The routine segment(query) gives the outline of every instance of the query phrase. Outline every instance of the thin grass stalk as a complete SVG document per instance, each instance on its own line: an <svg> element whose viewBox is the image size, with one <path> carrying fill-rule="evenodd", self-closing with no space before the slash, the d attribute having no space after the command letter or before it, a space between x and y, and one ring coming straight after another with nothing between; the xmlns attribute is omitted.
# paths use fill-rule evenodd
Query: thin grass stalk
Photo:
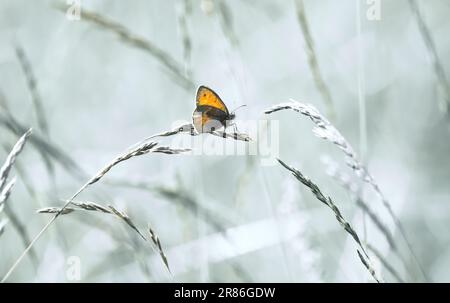
<svg viewBox="0 0 450 303"><path fill-rule="evenodd" d="M8 204L5 204L5 208L4 211L8 218L12 226L17 232L25 248L30 242L30 237L26 229L25 223L24 225L17 215L8 203ZM32 262L35 267L38 265L38 256L34 248L32 248L29 254Z"/></svg>
<svg viewBox="0 0 450 303"><path fill-rule="evenodd" d="M153 242L157 249L161 258L169 271L170 273L170 269L167 257L163 250L162 245L160 239L153 229L152 229L150 225L148 227L148 233L149 231L151 241Z"/></svg>
<svg viewBox="0 0 450 303"><path fill-rule="evenodd" d="M433 69L437 79L439 88L442 93L443 97L440 103L440 107L447 116L450 115L450 88L447 76L441 60L438 54L436 46L430 30L425 21L422 14L417 1L415 0L409 0L409 4L415 18L417 22L419 29L432 62Z"/></svg>
<svg viewBox="0 0 450 303"><path fill-rule="evenodd" d="M49 127L45 123L41 122L47 120L43 114L43 107L40 100L39 95L33 96L38 93L32 92L35 90L36 82L33 75L28 74L30 69L28 61L23 62L20 60L27 60L21 52L23 50L19 50L19 61L23 63L22 64L25 75L27 78L27 82L30 92L32 96L33 103L38 119L38 123L40 128L44 127L44 129ZM0 122L3 126L17 135L25 132L27 128L21 125L15 119L12 115L8 107L4 96L0 92L0 107L4 109L4 113L0 113ZM51 160L51 156L45 153L41 153L46 168L53 181L55 180L54 171L54 165ZM47 136L46 136L48 141L48 134Z"/></svg>
<svg viewBox="0 0 450 303"><path fill-rule="evenodd" d="M4 219L2 220L0 220L0 235L1 237L4 232L5 228L6 224L7 226L8 220Z"/></svg>
<svg viewBox="0 0 450 303"><path fill-rule="evenodd" d="M25 174L25 170L21 164L19 163L21 162L15 162L15 171L16 171L19 178L22 182L24 186L30 197L37 201L38 200L37 193L31 181L27 175ZM9 152L12 148L8 145L4 144L3 147L6 152Z"/></svg>
<svg viewBox="0 0 450 303"><path fill-rule="evenodd" d="M187 209L193 216L198 216L214 229L219 232L223 232L226 228L227 221L221 218L219 214L210 211L199 203L198 201L182 188L175 189L157 185L155 186L150 185L146 182L132 182L124 180L126 181L108 181L108 184L115 186L119 186L133 188L146 191L154 192L172 202L178 202L177 204ZM246 282L252 282L251 274L242 266L237 262L230 260L230 266L239 278ZM223 236L228 239L227 233Z"/></svg>
<svg viewBox="0 0 450 303"><path fill-rule="evenodd" d="M151 239L147 239L130 217L123 211L118 210L114 206L110 205L106 207L94 202L86 201L71 201L71 205L75 207L66 207L65 209L53 207L48 207L40 209L36 212L46 214L56 214L61 213L61 215L66 215L76 211L84 210L87 211L104 213L112 215L118 218L123 221L145 241L151 241L154 245L153 250L160 255L161 258L169 273L171 273L168 261L166 256L162 248L159 238L149 225L149 231L151 231Z"/></svg>
<svg viewBox="0 0 450 303"><path fill-rule="evenodd" d="M361 208L369 217L374 224L378 229L384 236L391 249L398 252L396 242L395 244L394 238L388 228L376 214L368 205L362 198L359 192L359 187L355 182L351 182L349 176L342 172L338 168L338 164L328 159L325 161L328 166L326 170L328 175L337 181L344 189L348 191L355 201L357 206Z"/></svg>
<svg viewBox="0 0 450 303"><path fill-rule="evenodd" d="M114 215L122 220L132 229L144 240L146 240L146 238L140 231L130 218L125 212L117 210L117 209L110 205L108 205L108 207Z"/></svg>
<svg viewBox="0 0 450 303"><path fill-rule="evenodd" d="M394 222L406 244L408 249L425 280L430 280L414 251L401 222L395 214L389 202L384 195L375 180L366 167L361 163L349 142L345 138L315 107L309 104L304 104L291 99L291 102L281 103L271 107L265 111L266 114L270 114L277 111L289 109L296 111L309 118L315 125L313 132L317 137L324 139L336 145L346 156L347 164L355 173L355 174L372 187L376 194Z"/></svg>
<svg viewBox="0 0 450 303"><path fill-rule="evenodd" d="M86 225L90 228L96 228L100 230L107 230L109 235L118 245L118 249L126 250L126 256L130 263L137 260L142 272L146 277L148 281L151 281L151 274L146 263L142 262L143 257L148 256L148 251L142 248L140 241L136 241L136 237L123 237L122 233L115 229L116 225L111 226L100 220L88 220L91 218L84 216L83 217L77 216L75 218L82 224ZM91 205L96 204L100 206L96 209L104 208L108 211L111 211L106 207L93 202L89 202L73 201L74 207L68 206L63 213L63 215L74 212L93 212L89 210L79 207L74 206L78 204L85 204L85 208L87 208ZM62 208L58 207L41 207L36 211L39 213L55 214ZM103 263L111 264L116 262L114 256L107 256L100 262ZM87 281L92 273L87 273L84 280ZM126 241L131 247L127 249L125 245L121 245ZM96 211L102 213L104 211Z"/></svg>
<svg viewBox="0 0 450 303"><path fill-rule="evenodd" d="M371 210L366 202L359 197L357 197L356 200L356 205L363 210L364 213L367 214L370 219L381 233L385 236L386 241L387 241L390 248L394 251L398 253L397 247L395 243L394 239L391 233L381 220L376 214L376 213Z"/></svg>
<svg viewBox="0 0 450 303"><path fill-rule="evenodd" d="M25 224L23 224L19 218L15 213L9 204L5 204L5 212L10 220L11 224L15 229L19 235L25 247L27 246L30 241L30 238L26 229ZM36 192L32 186L30 181L25 173L25 170L21 166L19 162L15 161L14 166L16 172L19 178L24 185L26 190L32 198L37 201L38 200ZM34 264L37 265L37 255L34 249L30 251L30 255ZM12 148L6 145L3 145L5 151L9 152Z"/></svg>
<svg viewBox="0 0 450 303"><path fill-rule="evenodd" d="M8 182L8 178L12 168L14 165L18 156L23 150L28 139L32 132L32 129L30 129L22 135L13 147L6 159L5 162L0 169L0 214L4 209L6 214L10 219L15 227L21 227L17 224L20 223L11 211L10 212L6 206L6 203L11 193L13 187L17 179L15 178ZM6 221L2 221L1 226L2 233L6 224ZM24 228L18 228L19 233L22 237L23 235ZM36 261L36 254L32 251L32 260Z"/></svg>
<svg viewBox="0 0 450 303"><path fill-rule="evenodd" d="M364 57L362 36L361 7L361 2L357 0L356 3L356 19L357 43L357 75L358 97L359 130L359 150L361 161L364 161L364 158L367 152L367 117L366 113L365 84L365 67L364 65L365 61ZM364 241L367 237L366 213L363 212L362 219L363 228L364 232Z"/></svg>
<svg viewBox="0 0 450 303"><path fill-rule="evenodd" d="M330 91L326 83L323 78L318 61L313 38L310 31L303 0L295 0L296 7L297 11L297 19L301 29L305 42L306 46L305 50L308 60L309 67L311 72L317 89L320 93L327 109L328 115L334 120L336 115Z"/></svg>
<svg viewBox="0 0 450 303"><path fill-rule="evenodd" d="M9 111L9 107L7 102L6 99L6 98L2 91L0 89L0 109L1 109L5 111Z"/></svg>
<svg viewBox="0 0 450 303"><path fill-rule="evenodd" d="M20 65L25 76L27 81L27 85L31 95L32 103L34 107L36 114L38 124L39 128L48 139L49 135L49 127L47 121L43 104L37 88L37 81L33 70L30 62L25 53L24 49L18 44L16 44L15 49L16 55L20 63Z"/></svg>
<svg viewBox="0 0 450 303"><path fill-rule="evenodd" d="M382 255L375 247L368 243L366 245L369 251L372 252L381 263L396 280L401 283L405 283L405 282L401 277L401 276L396 270Z"/></svg>
<svg viewBox="0 0 450 303"><path fill-rule="evenodd" d="M0 190L2 189L6 182L10 172L14 164L17 157L23 149L28 138L31 134L32 133L32 129L30 129L24 133L17 142L7 157L4 164L3 165L0 169Z"/></svg>
<svg viewBox="0 0 450 303"><path fill-rule="evenodd" d="M21 181L25 188L30 198L36 202L37 207L43 207L41 200L31 180L27 174L26 171L19 161L14 162L14 168L18 177ZM10 220L12 225L18 233L25 247L29 244L31 239L24 223L20 221L19 217L15 213L12 206L7 205L6 211L11 220ZM30 254L32 259L36 259L35 263L37 266L37 254L34 248L31 248ZM64 240L59 233L59 231L57 231L59 237L64 247L65 245ZM12 150L8 145L2 145L6 151Z"/></svg>
<svg viewBox="0 0 450 303"><path fill-rule="evenodd" d="M188 134L191 136L198 136L202 134L196 131L193 123L188 123L175 128L172 130L156 134L148 137L129 147L129 151L130 150L153 139L160 137L168 137L180 134ZM215 130L217 131L213 131L206 133L212 135L219 137L234 139L234 140L248 142L253 140L248 134L236 132L232 133L228 133L224 131L220 130Z"/></svg>
<svg viewBox="0 0 450 303"><path fill-rule="evenodd" d="M227 1L220 0L216 0L217 8L216 12L218 15L220 19L220 24L224 35L228 40L233 47L238 47L239 43L238 36L236 35L233 23L233 18L231 10L226 2Z"/></svg>
<svg viewBox="0 0 450 303"><path fill-rule="evenodd" d="M194 82L188 77L186 77L182 65L177 62L171 55L158 47L152 42L144 38L134 34L123 25L117 22L95 12L84 9L81 12L80 19L91 22L104 29L112 32L118 35L125 44L143 50L159 61L163 65L172 73L183 87L190 90L195 88ZM54 5L54 7L64 13L66 13L67 8L63 3L58 3Z"/></svg>
<svg viewBox="0 0 450 303"><path fill-rule="evenodd" d="M266 197L267 197L270 214L272 217L276 217L275 206L274 208L275 203L273 200L272 196L269 191L270 185L264 172L265 171L259 170L259 173L263 183L262 182L262 187ZM287 274L290 280L290 282L293 282L292 270L290 265L288 261L288 256L286 246L286 244L282 242L280 244L281 253L282 265ZM282 231L279 224L276 224L276 232L279 238L282 238Z"/></svg>
<svg viewBox="0 0 450 303"><path fill-rule="evenodd" d="M15 184L16 180L14 177L12 180L7 183L6 183L4 187L0 189L0 210L2 211L4 210L4 206L10 195L13 187Z"/></svg>
<svg viewBox="0 0 450 303"><path fill-rule="evenodd" d="M30 92L32 102L36 115L39 128L42 132L46 140L50 141L50 133L48 124L42 100L38 91L38 87L37 80L34 73L32 66L24 50L20 45L16 43L15 47L16 55L20 63L23 72L27 81L27 85ZM49 156L45 155L43 159L50 177L54 193L56 190L56 184L55 165L51 160Z"/></svg>
<svg viewBox="0 0 450 303"><path fill-rule="evenodd" d="M219 215L212 212L203 206L193 197L186 191L180 188L170 188L166 186L158 185L151 185L146 182L132 182L125 180L121 180L117 181L108 181L106 183L115 187L118 186L132 188L156 193L158 195L172 202L177 202L176 204L182 206L191 212L192 214L197 215L217 231L223 231L228 222L226 220L221 218Z"/></svg>
<svg viewBox="0 0 450 303"><path fill-rule="evenodd" d="M35 147L45 161L50 161L52 159L56 161L69 173L76 178L80 178L86 175L77 163L68 155L63 151L59 148L40 136L36 133L34 133L29 140L31 144ZM27 128L23 125L8 112L0 113L0 124L9 131L19 136L26 132Z"/></svg>
<svg viewBox="0 0 450 303"><path fill-rule="evenodd" d="M64 211L78 195L82 192L87 188L97 182L109 172L113 167L122 162L130 159L134 157L140 156L145 154L157 152L158 153L174 154L181 153L188 151L187 149L172 149L165 147L156 147L157 143L153 142L149 142L142 145L117 157L109 163L79 189L63 206L48 222L35 237L30 243L24 251L14 263L7 272L3 278L0 282L5 282L29 251L34 244L38 241L43 234L51 225Z"/></svg>
<svg viewBox="0 0 450 303"><path fill-rule="evenodd" d="M372 211L368 205L363 199L359 191L359 187L356 183L351 181L350 176L349 176L341 171L339 171L337 163L334 163L330 160L326 160L327 168L327 173L341 185L345 189L346 189L356 202L356 205L362 209L369 217L374 224L382 233L385 237L390 247L395 253L399 258L402 263L406 268L405 262L398 250L393 237L389 230L383 223L379 217ZM394 270L393 266L389 264L386 260L380 260L387 268L390 272ZM372 245L372 250L376 250L375 249ZM371 244L367 244L370 251L369 245ZM379 255L376 257L380 259Z"/></svg>
<svg viewBox="0 0 450 303"><path fill-rule="evenodd" d="M324 195L316 184L306 177L299 171L294 168L289 166L279 159L277 160L283 167L291 172L295 178L311 190L311 191L317 199L328 207L334 213L336 218L339 223L344 229L353 239L355 241L359 248L357 251L359 258L376 282L381 282L383 281L375 270L371 264L370 258L357 233L352 227L349 222L345 219L336 205L331 198Z"/></svg>
<svg viewBox="0 0 450 303"><path fill-rule="evenodd" d="M189 32L188 21L192 13L192 0L179 0L179 9L178 23L179 33L181 37L182 44L183 50L183 57L185 65L185 74L190 74L190 70L192 50L192 40L191 36Z"/></svg>

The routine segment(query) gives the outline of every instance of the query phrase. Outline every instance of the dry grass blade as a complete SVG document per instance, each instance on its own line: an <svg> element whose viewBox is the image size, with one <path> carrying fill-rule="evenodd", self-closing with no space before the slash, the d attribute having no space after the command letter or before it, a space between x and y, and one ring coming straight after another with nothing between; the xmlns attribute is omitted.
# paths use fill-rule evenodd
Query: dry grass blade
<svg viewBox="0 0 450 303"><path fill-rule="evenodd" d="M31 94L32 100L36 113L38 124L41 131L48 137L49 135L49 128L47 123L47 119L45 115L44 107L41 99L37 90L37 82L31 65L23 49L20 45L16 44L15 48L16 54L19 60L22 69L27 81L27 84Z"/></svg>
<svg viewBox="0 0 450 303"><path fill-rule="evenodd" d="M15 47L16 55L20 63L22 69L27 81L27 85L30 92L33 106L35 110L38 124L40 130L44 133L44 137L48 140L50 137L49 127L47 121L43 104L37 89L37 81L32 68L31 64L26 55L24 50L20 45L16 44ZM44 162L49 173L53 180L55 179L55 172L54 163L50 160L48 156L43 156Z"/></svg>
<svg viewBox="0 0 450 303"><path fill-rule="evenodd" d="M191 149L177 149L166 147L157 147L151 152L156 153L161 153L165 154L172 155L178 154L191 151Z"/></svg>
<svg viewBox="0 0 450 303"><path fill-rule="evenodd" d="M0 169L0 212L2 212L4 208L5 203L9 197L16 180L15 178L8 182L9 174L15 162L17 157L23 149L28 138L31 134L32 130L30 129L23 134L14 146L11 151L8 155L4 163ZM2 231L4 228L5 220L2 224Z"/></svg>
<svg viewBox="0 0 450 303"><path fill-rule="evenodd" d="M362 198L360 194L358 185L354 182L352 182L350 176L339 170L338 164L330 160L326 160L327 168L326 170L328 175L335 179L341 186L349 192L356 202L357 206L361 208L369 217L374 224L385 237L389 245L393 250L397 252L397 247L395 243L394 239L390 231L376 214L372 210L368 205Z"/></svg>
<svg viewBox="0 0 450 303"><path fill-rule="evenodd" d="M4 232L4 230L7 223L7 220L3 220L1 221L0 222L0 237Z"/></svg>
<svg viewBox="0 0 450 303"><path fill-rule="evenodd" d="M55 214L59 213L61 215L65 215L73 212L77 210L76 209L71 207L66 207L63 211L61 208L55 207L47 207L45 208L44 208L37 210L37 213L50 214Z"/></svg>
<svg viewBox="0 0 450 303"><path fill-rule="evenodd" d="M5 208L4 210L6 215L7 216L12 227L15 229L23 243L24 247L26 247L30 241L31 240L27 231L26 226L20 219L11 206L14 203L9 202L8 204L4 204ZM37 268L38 262L38 256L34 249L31 249L29 254L34 266Z"/></svg>
<svg viewBox="0 0 450 303"><path fill-rule="evenodd" d="M226 138L230 138L238 141L242 141L247 142L251 141L251 139L248 134L242 133L228 133L224 131L214 131L209 134L211 134L215 136Z"/></svg>
<svg viewBox="0 0 450 303"><path fill-rule="evenodd" d="M0 169L0 213L4 211L5 203L8 199L11 193L12 189L15 184L16 180L15 178L8 182L8 178L11 170L15 162L17 157L22 151L29 136L31 135L32 131L30 128L27 132L21 136L14 146L11 151L8 155L4 163ZM6 220L2 220L0 224L0 234L3 233L6 224Z"/></svg>
<svg viewBox="0 0 450 303"><path fill-rule="evenodd" d="M114 186L123 186L142 190L155 192L169 201L185 208L196 217L198 216L215 230L221 232L223 232L229 224L228 220L221 218L221 213L213 212L206 208L189 193L184 189L180 187L174 188L170 188L163 186L152 186L147 182L141 182L119 181L113 182L109 181L110 184ZM233 270L244 282L252 282L251 274L236 261L231 261L230 265ZM228 235L224 233L225 238L229 239Z"/></svg>
<svg viewBox="0 0 450 303"><path fill-rule="evenodd" d="M10 182L6 183L10 172L13 166L15 165L17 170L16 158L23 149L28 139L31 134L31 129L29 129L18 141L12 149L7 158L4 164L0 169L0 213L4 209L5 213L12 225L17 231L25 246L29 243L29 238L24 225L19 219L19 217L13 212L12 208L5 204L11 193L12 188L15 183L16 179L14 177ZM34 250L30 251L30 255L34 264L37 264L37 256Z"/></svg>
<svg viewBox="0 0 450 303"><path fill-rule="evenodd" d="M159 252L160 256L170 273L170 270L169 264L167 258L167 257L164 252L159 238L150 226L149 225L148 229L150 236L151 239L154 244L157 248Z"/></svg>
<svg viewBox="0 0 450 303"><path fill-rule="evenodd" d="M72 201L72 203L71 204L76 206L85 210L93 211L97 211L105 213L111 213L111 211L107 208L101 205L94 202L82 202Z"/></svg>
<svg viewBox="0 0 450 303"><path fill-rule="evenodd" d="M155 147L159 143L153 142L147 142L135 148L116 158L97 173L97 175L92 178L86 185L91 185L97 182L116 165L122 162L130 159L134 157L139 156L146 154L150 152L155 153L161 153L173 155L182 153L190 151L190 149L175 149L168 147L163 146L161 147Z"/></svg>
<svg viewBox="0 0 450 303"><path fill-rule="evenodd" d="M8 183L3 189L0 193L0 214L4 211L5 207L5 203L8 198L9 198L12 188L15 183L15 179L14 179ZM8 221L6 220L1 220L0 223L0 236L3 234L5 227Z"/></svg>
<svg viewBox="0 0 450 303"><path fill-rule="evenodd" d="M152 186L145 182L116 181L113 182L109 181L108 183L116 187L117 186L133 188L153 192L173 203L175 203L185 208L194 215L198 216L202 219L217 231L223 231L227 223L223 218L222 220L218 214L212 212L199 203L191 194L182 188L171 188L164 186Z"/></svg>
<svg viewBox="0 0 450 303"><path fill-rule="evenodd" d="M364 265L368 270L374 279L378 282L382 281L371 265L370 258L367 253L357 233L352 227L349 222L345 220L340 211L331 198L324 195L316 184L306 177L299 171L294 168L289 166L279 159L278 158L279 163L285 168L291 172L294 176L298 180L307 187L308 187L318 200L324 204L333 211L337 220L347 233L350 234L359 247L363 253L363 256L358 249L357 251L360 258Z"/></svg>
<svg viewBox="0 0 450 303"><path fill-rule="evenodd" d="M144 38L138 36L132 33L123 25L115 21L109 19L97 13L82 8L80 18L83 20L89 21L104 29L108 30L116 34L127 44L145 51L150 54L159 61L176 76L180 83L187 89L194 89L196 84L188 77L186 77L183 71L182 65L180 64L166 52L155 45L150 41ZM55 8L66 14L67 7L61 3L55 4Z"/></svg>
<svg viewBox="0 0 450 303"><path fill-rule="evenodd" d="M149 142L141 145L119 156L109 163L92 178L86 183L69 199L66 202L59 211L50 220L41 230L34 238L23 252L10 268L3 278L2 278L1 282L5 282L31 248L42 235L50 226L65 210L72 202L76 197L88 187L93 184L97 182L103 177L116 165L122 162L137 156L143 155L152 152L152 149L158 144L154 142ZM170 149L169 147L164 148L165 153L169 153ZM179 150L174 150L172 154L176 154L182 152Z"/></svg>
<svg viewBox="0 0 450 303"><path fill-rule="evenodd" d="M93 184L97 182L105 175L115 166L122 162L138 156L144 155L151 152L154 153L161 153L173 155L182 153L190 151L190 149L175 149L168 147L163 146L157 147L158 143L154 142L146 142L135 148L128 151L124 154L119 156L112 161L108 164L102 169L92 178L80 190L76 195L77 195L82 191L88 186ZM67 202L70 203L70 201Z"/></svg>
<svg viewBox="0 0 450 303"><path fill-rule="evenodd" d="M171 201L178 201L180 205L182 205L188 209L192 214L200 217L217 231L223 231L227 225L227 221L219 216L219 215L212 212L200 203L188 192L186 190L174 188L170 188L162 186L157 186L151 189L161 196Z"/></svg>
<svg viewBox="0 0 450 303"><path fill-rule="evenodd" d="M102 170L97 173L97 175L92 178L88 183L88 185L91 185L97 182L116 165L133 157L143 155L151 151L157 144L156 142L148 142L150 143L145 143L142 145L134 149L127 153L116 158L102 169Z"/></svg>
<svg viewBox="0 0 450 303"><path fill-rule="evenodd" d="M226 2L227 1L220 0L216 1L218 5L216 6L218 7L217 12L219 16L220 20L220 22L223 33L227 38L232 46L237 47L239 44L238 36L236 34L233 25L233 17L230 9Z"/></svg>
<svg viewBox="0 0 450 303"><path fill-rule="evenodd" d="M2 91L0 91L0 109L5 110L3 111L7 111L11 110L9 108L8 102L7 104L6 98Z"/></svg>
<svg viewBox="0 0 450 303"><path fill-rule="evenodd" d="M397 281L401 283L405 283L405 282L401 277L401 276L395 269L382 255L377 249L368 243L367 246L368 250L372 252L379 260L383 265L392 275Z"/></svg>
<svg viewBox="0 0 450 303"><path fill-rule="evenodd" d="M385 238L392 250L398 252L397 249L394 239L391 233L381 220L369 207L367 203L363 201L360 197L356 197L356 203L358 207L359 207L367 214L370 219L385 237Z"/></svg>
<svg viewBox="0 0 450 303"><path fill-rule="evenodd" d="M330 176L337 180L339 184L349 192L354 198L358 207L360 207L369 217L374 224L380 231L385 237L391 249L393 249L404 264L404 261L398 253L397 247L395 243L394 239L388 228L384 225L380 218L370 209L367 203L363 200L358 191L359 189L356 183L352 183L349 176L338 170L337 164L330 161L327 161L328 166L327 171ZM382 256L374 247L367 243L366 245L369 251L371 251L380 261L383 265L394 277L398 282L404 283L404 282L393 266L386 260Z"/></svg>
<svg viewBox="0 0 450 303"><path fill-rule="evenodd" d="M189 33L188 24L188 19L192 12L192 4L191 0L180 0L180 4L178 20L179 30L181 36L183 48L183 56L187 71L189 71L190 63L191 59L192 45L192 41L191 37Z"/></svg>
<svg viewBox="0 0 450 303"><path fill-rule="evenodd" d="M370 273L378 283L381 282L381 281L377 279L376 272L372 265L369 263L369 259L362 254L361 254L360 250L357 250L357 253L361 261L365 267Z"/></svg>
<svg viewBox="0 0 450 303"><path fill-rule="evenodd" d="M184 133L193 136L197 136L202 135L196 131L194 125L191 123L188 124L185 124L175 128L175 129L168 131L156 134L146 138L145 139L130 147L129 149L133 149L138 145L144 144L146 142L155 138L162 137L168 137ZM207 133L212 135L224 138L230 138L239 141L243 141L247 142L252 140L247 134L243 133L227 133L223 131L214 131Z"/></svg>
<svg viewBox="0 0 450 303"><path fill-rule="evenodd" d="M436 46L429 29L425 22L421 12L418 4L416 0L409 0L409 3L418 24L418 26L428 51L430 57L432 61L434 72L438 81L439 87L442 91L444 100L441 103L441 107L444 112L448 115L450 114L450 88L446 73L443 65L438 54Z"/></svg>
<svg viewBox="0 0 450 303"><path fill-rule="evenodd" d="M30 128L29 130L25 132L22 136L17 142L10 153L7 157L5 162L1 168L0 169L0 190L2 189L6 182L10 171L18 155L23 149L28 138L31 135L32 131Z"/></svg>
<svg viewBox="0 0 450 303"><path fill-rule="evenodd" d="M332 119L335 117L335 112L333 103L329 89L324 80L321 73L315 49L314 42L311 35L307 19L303 0L296 0L295 2L297 10L297 19L301 29L306 45L305 49L308 59L308 64L314 79L315 84L318 90L321 94L325 104L327 108L328 113Z"/></svg>
<svg viewBox="0 0 450 303"><path fill-rule="evenodd" d="M186 124L173 129L175 130L168 131L161 133L156 134L146 138L139 142L129 147L129 150L133 149L137 146L144 144L146 142L155 138L162 137L167 137L179 134L180 133L185 133L190 132L192 136L193 135L194 135L195 130L192 124Z"/></svg>
<svg viewBox="0 0 450 303"><path fill-rule="evenodd" d="M40 209L36 211L38 213L49 214L61 212L61 215L64 215L69 214L75 211L82 211L80 210L88 211L105 213L115 215L114 211L112 210L110 206L106 207L94 202L88 201L72 201L71 204L73 206L67 207L63 210L61 209L63 208L53 207L48 207Z"/></svg>
<svg viewBox="0 0 450 303"><path fill-rule="evenodd" d="M113 214L114 214L119 218L121 219L129 226L135 231L145 240L146 240L145 236L143 235L132 221L128 215L124 212L120 211L113 207L114 206L109 205L108 207L109 207Z"/></svg>
<svg viewBox="0 0 450 303"><path fill-rule="evenodd" d="M53 159L59 163L70 173L74 176L78 178L84 176L85 174L78 164L70 158L70 157L57 147L38 135L39 134L34 133L29 139L30 143L37 149L46 163L47 167L52 164L47 163ZM26 132L27 128L18 121L10 114L6 112L4 113L0 112L0 123L7 129L13 133L19 136Z"/></svg>
<svg viewBox="0 0 450 303"><path fill-rule="evenodd" d="M296 111L310 118L316 126L313 130L313 133L317 136L333 143L344 152L348 160L347 164L354 170L356 171L359 176L363 176L365 180L369 182L368 178L372 179L358 159L352 147L336 128L323 116L319 112L315 107L309 104L305 104L291 100L291 102L281 103L274 106L265 111L266 114L270 114L277 111L289 109Z"/></svg>
<svg viewBox="0 0 450 303"><path fill-rule="evenodd" d="M79 208L78 210L95 211L100 212L107 213L111 214L111 210L101 205L94 202L89 202L91 201L86 202L72 201L70 204ZM53 207L45 207L47 208L42 208L38 210L37 209L37 213L45 213L49 214L53 213L57 213L61 211L61 208ZM69 214L70 213L77 210L76 208L72 207L66 207L63 211L62 209L61 215ZM63 201L66 202L68 201Z"/></svg>
<svg viewBox="0 0 450 303"><path fill-rule="evenodd" d="M222 232L226 229L227 221L221 218L220 214L211 212L210 210L206 208L193 198L190 193L180 188L174 189L161 186L156 186L152 187L146 184L120 182L120 185L133 187L146 190L153 191L172 202L178 201L177 202L188 210L195 216L200 216L203 220L217 231ZM244 281L252 281L250 273L236 261L232 261L230 264L233 270ZM228 235L224 233L225 238L229 239Z"/></svg>
<svg viewBox="0 0 450 303"><path fill-rule="evenodd" d="M316 136L331 142L344 152L347 161L347 165L361 178L372 187L391 217L402 236L419 269L426 280L429 280L426 273L413 250L404 228L397 216L395 214L389 202L384 195L375 180L358 158L352 147L349 143L335 127L323 116L319 112L315 107L309 104L305 104L292 100L291 102L281 103L272 107L265 111L266 114L270 114L277 111L288 109L296 111L310 118L315 125L313 132Z"/></svg>
<svg viewBox="0 0 450 303"><path fill-rule="evenodd" d="M113 215L123 221L140 236L143 240L148 241L148 240L139 229L137 226L125 212L118 210L113 206L109 205L106 207L94 202L86 201L81 202L79 201L72 201L71 204L75 207L67 207L64 209L60 208L50 207L44 208L37 211L38 213L55 214L59 213L62 215L71 213L75 211L79 211L81 210L99 212L108 214ZM167 268L170 274L170 270L167 258L162 249L160 241L158 237L149 226L151 239L156 248L154 248L156 252L160 255L162 260L164 264Z"/></svg>
<svg viewBox="0 0 450 303"><path fill-rule="evenodd" d="M39 200L38 195L38 194L32 183L33 183L30 178L27 174L24 168L20 163L21 162L15 162L14 166L16 171L19 178L23 184L30 197L37 201ZM12 148L11 146L4 144L3 145L3 149L7 152L9 152Z"/></svg>
<svg viewBox="0 0 450 303"><path fill-rule="evenodd" d="M1 209L3 208L4 204L9 197L12 189L16 181L16 179L14 178L3 187L0 192L0 205Z"/></svg>

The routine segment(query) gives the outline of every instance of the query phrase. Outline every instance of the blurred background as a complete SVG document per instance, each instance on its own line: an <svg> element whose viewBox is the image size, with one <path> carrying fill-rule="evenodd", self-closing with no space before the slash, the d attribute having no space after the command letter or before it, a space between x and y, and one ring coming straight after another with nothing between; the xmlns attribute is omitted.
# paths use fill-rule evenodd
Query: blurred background
<svg viewBox="0 0 450 303"><path fill-rule="evenodd" d="M0 8L0 163L4 162L18 138L31 126L34 130L9 175L18 178L0 216L6 224L0 238L0 273L2 277L52 215L35 212L44 207L59 207L104 165L135 143L151 135L172 129L175 121L191 121L197 87L204 84L214 89L231 109L245 103L247 107L236 112L240 121L270 119L279 121L279 134L275 135L280 158L311 178L326 196L330 196L360 236L378 273L388 282L450 282L450 246L450 190L450 128L448 75L450 68L450 4L447 0L417 1L311 0L273 1L227 0L119 1L89 0L61 2L51 1L2 0ZM7 282L322 282L370 282L374 281L357 256L354 242L335 219L334 214L278 163L263 166L258 155L207 156L187 154L182 155L149 154L132 159L113 168L102 180L82 193L76 200L111 205L125 212L144 234L149 225L159 237L173 274L169 274L157 251L121 220L100 212L79 211L59 217L43 235L8 278ZM346 166L345 155L334 145L313 135L310 119L290 110L264 116L264 109L291 99L314 105L342 133L373 176L404 228L404 236L383 206L378 195ZM364 201L392 236L390 244L358 202ZM353 187L350 191L331 175L339 171ZM157 139L163 145L173 146L173 138ZM226 144L248 145L228 139ZM76 264L80 276L71 274Z"/></svg>

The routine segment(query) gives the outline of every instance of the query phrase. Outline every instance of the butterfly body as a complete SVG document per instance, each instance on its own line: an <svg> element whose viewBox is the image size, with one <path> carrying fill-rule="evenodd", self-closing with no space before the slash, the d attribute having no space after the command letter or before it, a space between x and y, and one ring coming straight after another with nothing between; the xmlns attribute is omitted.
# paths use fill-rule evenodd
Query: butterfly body
<svg viewBox="0 0 450 303"><path fill-rule="evenodd" d="M222 128L226 128L228 123L235 118L235 114L229 112L227 107L217 94L211 89L205 86L200 86L197 92L196 101L196 108L193 114L193 123L196 130L200 133L205 133L214 131Z"/></svg>

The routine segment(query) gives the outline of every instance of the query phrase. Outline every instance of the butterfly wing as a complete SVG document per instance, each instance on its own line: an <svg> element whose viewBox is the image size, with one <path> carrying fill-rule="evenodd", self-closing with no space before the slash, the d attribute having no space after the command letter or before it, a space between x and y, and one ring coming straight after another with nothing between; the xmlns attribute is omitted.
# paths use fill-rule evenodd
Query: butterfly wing
<svg viewBox="0 0 450 303"><path fill-rule="evenodd" d="M225 127L226 119L225 113L216 109L211 107L205 108L200 107L200 110L195 110L193 114L193 123L196 130L200 133L210 132Z"/></svg>
<svg viewBox="0 0 450 303"><path fill-rule="evenodd" d="M224 103L216 93L211 89L205 86L200 86L198 89L196 99L196 104L197 108L201 106L207 106L212 107L223 112L228 116L229 112L225 104Z"/></svg>

